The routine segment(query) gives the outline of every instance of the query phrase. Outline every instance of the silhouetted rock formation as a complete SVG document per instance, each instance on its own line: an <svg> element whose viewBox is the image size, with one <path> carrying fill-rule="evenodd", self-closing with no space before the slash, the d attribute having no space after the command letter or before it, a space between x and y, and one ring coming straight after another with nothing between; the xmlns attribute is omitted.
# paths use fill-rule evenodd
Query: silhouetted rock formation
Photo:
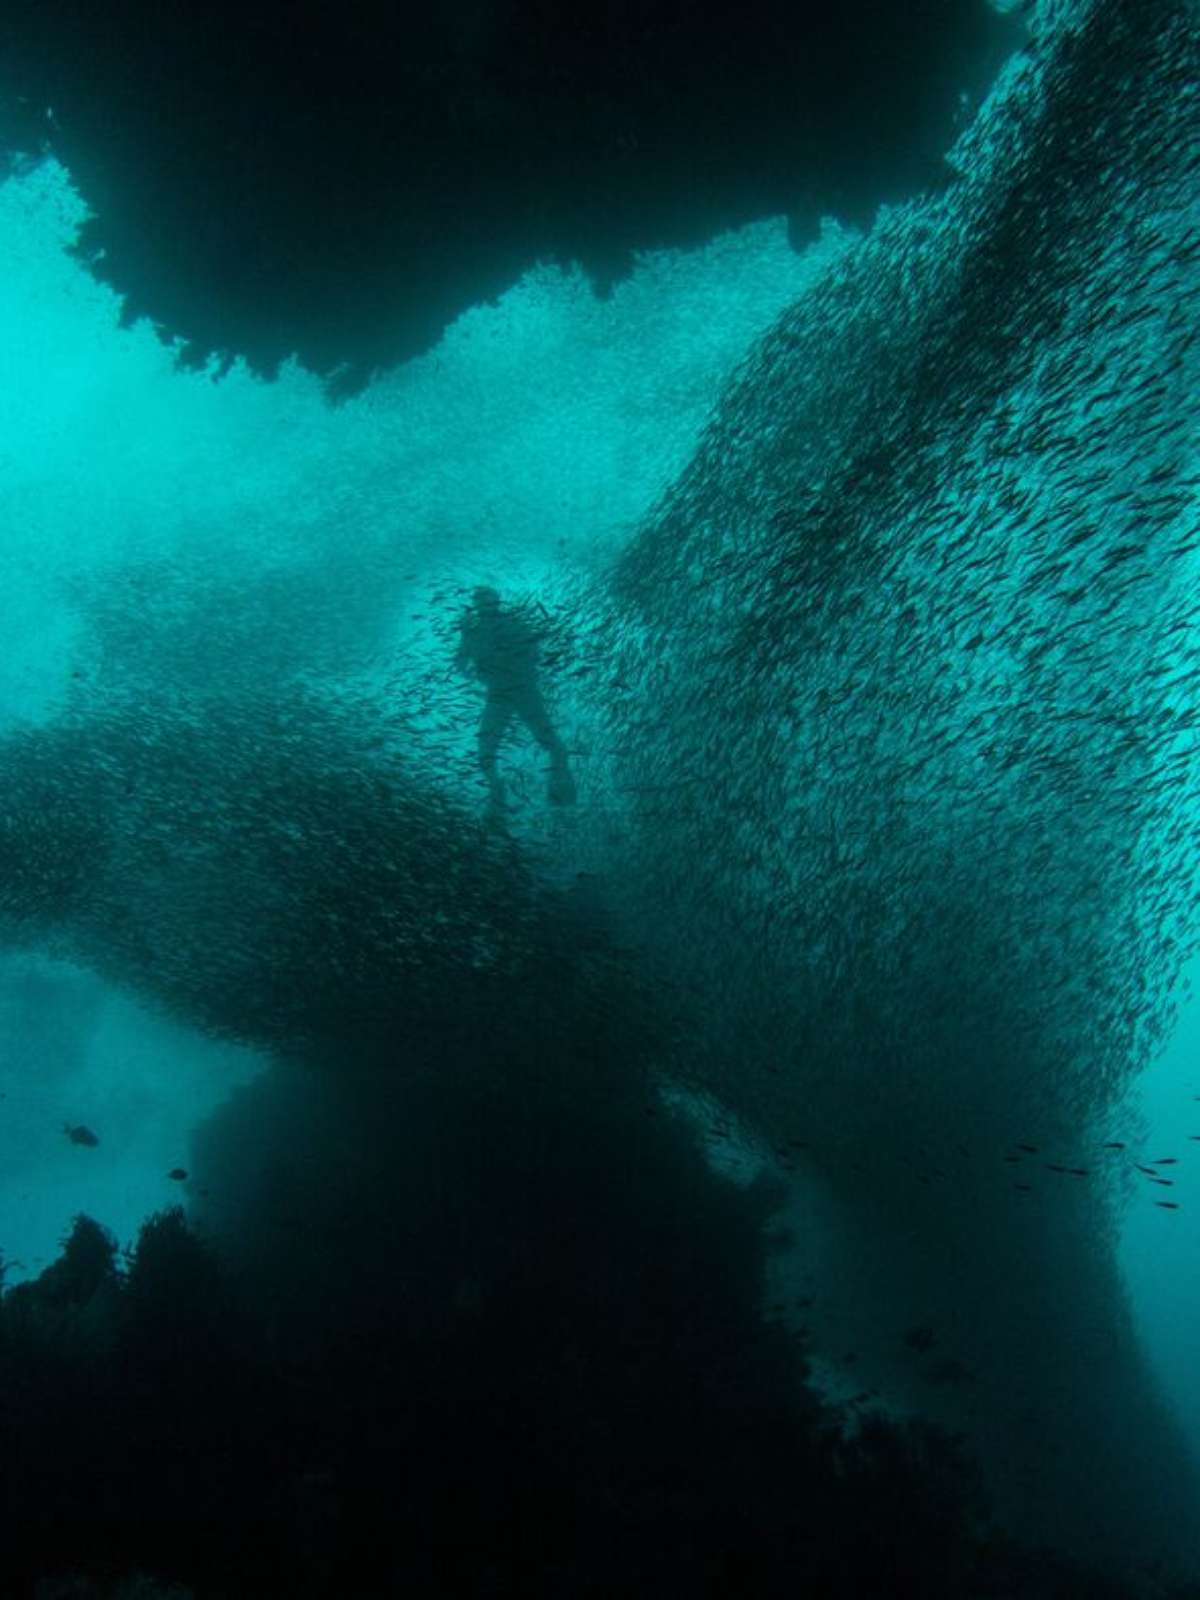
<svg viewBox="0 0 1200 1600"><path fill-rule="evenodd" d="M293 352L342 392L359 386L371 371L428 348L461 310L501 293L538 260L581 261L601 290L627 271L636 250L694 244L754 218L787 213L799 236L811 234L822 212L864 222L879 204L941 183L962 95L977 97L1019 35L981 0L848 0L839 6L766 0L710 10L675 0L583 0L566 8L539 0L468 0L443 8L360 0L344 5L189 0L173 5L116 0L104 5L8 6L0 67L0 138L27 151L47 146L64 161L97 216L81 238L80 255L126 296L129 316L149 316L200 361L211 353L240 354L265 373Z"/></svg>

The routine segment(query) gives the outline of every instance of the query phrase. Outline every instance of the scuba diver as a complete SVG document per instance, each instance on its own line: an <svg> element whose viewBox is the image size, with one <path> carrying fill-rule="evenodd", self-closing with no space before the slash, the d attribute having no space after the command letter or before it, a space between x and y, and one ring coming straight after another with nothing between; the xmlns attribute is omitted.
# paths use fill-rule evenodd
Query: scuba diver
<svg viewBox="0 0 1200 1600"><path fill-rule="evenodd" d="M503 608L497 590L482 585L474 590L472 603L460 622L462 638L454 662L459 670L471 669L488 691L478 730L478 758L489 787L491 816L502 814L506 798L497 767L498 750L514 718L519 718L551 760L547 798L553 804L568 805L576 801L575 785L568 768L566 747L551 724L537 679L539 636L517 609Z"/></svg>

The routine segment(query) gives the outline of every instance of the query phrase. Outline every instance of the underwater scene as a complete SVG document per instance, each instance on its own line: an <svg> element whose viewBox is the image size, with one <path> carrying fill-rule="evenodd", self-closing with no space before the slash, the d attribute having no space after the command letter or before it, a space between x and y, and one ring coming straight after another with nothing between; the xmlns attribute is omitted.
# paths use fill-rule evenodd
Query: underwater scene
<svg viewBox="0 0 1200 1600"><path fill-rule="evenodd" d="M1166 1600L1200 1596L1200 860L1200 12L1194 0L754 0L702 10L686 0L457 0L436 15L386 0L11 4L0 17L0 1405L0 1600L267 1600L271 1597Z"/></svg>

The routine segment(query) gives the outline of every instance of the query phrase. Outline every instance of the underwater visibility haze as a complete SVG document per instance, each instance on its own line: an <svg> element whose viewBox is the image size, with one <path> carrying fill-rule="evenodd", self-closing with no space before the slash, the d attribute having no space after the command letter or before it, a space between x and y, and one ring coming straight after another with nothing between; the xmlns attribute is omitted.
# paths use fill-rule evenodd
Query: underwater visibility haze
<svg viewBox="0 0 1200 1600"><path fill-rule="evenodd" d="M714 100L720 38L664 3L657 31L627 7L583 8L578 39L532 5L462 4L427 38L401 133L384 118L382 76L317 139L297 109L314 90L322 8L299 8L309 67L264 82L259 148L240 98L215 144L233 57L189 34L175 142L135 158L158 95L136 87L164 32L122 52L20 7L10 30L0 215L0 491L6 559L0 782L0 1590L28 1596L500 1595L1179 1596L1200 1592L1199 1081L1188 997L1196 944L1200 289L1200 18L1191 0L1093 0L924 8L901 51L894 7L861 6L862 51L814 6L796 12L843 89L788 117L782 11L761 0L732 33L745 99ZM440 161L398 199L396 151ZM688 180L688 154L725 128L724 157ZM256 22L243 82L279 43ZM277 209L255 214L251 192L276 174ZM302 173L338 190L324 213Z"/></svg>

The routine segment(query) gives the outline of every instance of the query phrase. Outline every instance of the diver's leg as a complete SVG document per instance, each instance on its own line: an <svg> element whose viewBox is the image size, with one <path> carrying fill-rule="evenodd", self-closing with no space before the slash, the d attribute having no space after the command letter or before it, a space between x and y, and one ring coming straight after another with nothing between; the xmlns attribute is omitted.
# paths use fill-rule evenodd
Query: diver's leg
<svg viewBox="0 0 1200 1600"><path fill-rule="evenodd" d="M489 809L494 811L503 809L505 802L504 787L498 771L498 752L512 716L512 707L507 701L490 695L484 707L479 727L477 744L479 763L489 786Z"/></svg>
<svg viewBox="0 0 1200 1600"><path fill-rule="evenodd" d="M573 804L576 798L575 785L569 769L566 747L552 725L540 692L536 688L523 694L517 710L533 737L550 758L551 766L548 788L548 799L555 804Z"/></svg>

